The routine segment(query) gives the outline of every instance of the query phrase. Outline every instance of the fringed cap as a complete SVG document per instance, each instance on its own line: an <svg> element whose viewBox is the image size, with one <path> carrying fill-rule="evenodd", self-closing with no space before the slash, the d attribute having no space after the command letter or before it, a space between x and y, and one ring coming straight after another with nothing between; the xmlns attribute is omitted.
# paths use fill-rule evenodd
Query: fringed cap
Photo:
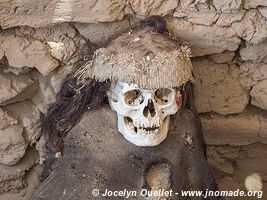
<svg viewBox="0 0 267 200"><path fill-rule="evenodd" d="M87 78L93 78L99 81L113 80L118 81L137 84L140 87L145 89L172 88L181 86L190 80L193 80L192 69L192 65L190 60L191 54L191 49L187 46L180 46L176 43L172 41L164 35L160 34L156 34L150 31L144 30L130 33L126 33L114 40L105 48L101 48L95 51L94 59L77 71L76 75L79 81L83 83L86 82Z"/></svg>

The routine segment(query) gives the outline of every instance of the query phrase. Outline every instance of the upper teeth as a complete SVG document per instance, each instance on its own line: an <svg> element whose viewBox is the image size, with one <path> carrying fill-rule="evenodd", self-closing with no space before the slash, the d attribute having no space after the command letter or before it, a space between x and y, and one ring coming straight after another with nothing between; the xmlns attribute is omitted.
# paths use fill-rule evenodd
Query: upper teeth
<svg viewBox="0 0 267 200"><path fill-rule="evenodd" d="M133 122L129 122L128 125L130 128L130 129L135 130L133 129L137 128L137 133L143 134L141 133L150 134L157 134L159 130L160 129L155 127L160 127L155 124L153 124L153 125L149 127L145 126L135 126ZM149 128L155 128L155 130L145 130Z"/></svg>
<svg viewBox="0 0 267 200"><path fill-rule="evenodd" d="M135 127L140 128L156 127L159 127L161 123L160 124L160 120L152 120L148 121L150 120L147 120L143 121L136 121L128 123L130 124L132 123Z"/></svg>
<svg viewBox="0 0 267 200"><path fill-rule="evenodd" d="M146 119L141 121L133 120L129 120L128 118L128 126L134 133L143 134L157 134L159 130L159 128L161 124L161 122L159 118L152 118L148 120Z"/></svg>

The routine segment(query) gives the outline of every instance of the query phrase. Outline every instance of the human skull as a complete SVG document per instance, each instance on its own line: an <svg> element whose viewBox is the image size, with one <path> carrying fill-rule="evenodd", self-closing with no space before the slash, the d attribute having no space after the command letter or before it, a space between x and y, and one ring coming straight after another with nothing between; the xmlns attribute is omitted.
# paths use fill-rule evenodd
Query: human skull
<svg viewBox="0 0 267 200"><path fill-rule="evenodd" d="M170 115L175 114L181 106L181 95L179 91L175 89L169 88L160 89L154 90L148 90L139 88L137 84L130 84L122 82L117 81L112 83L110 89L107 93L109 98L109 103L112 109L117 112L118 120L118 129L121 134L130 142L138 146L154 146L159 144L166 138L169 129Z"/></svg>

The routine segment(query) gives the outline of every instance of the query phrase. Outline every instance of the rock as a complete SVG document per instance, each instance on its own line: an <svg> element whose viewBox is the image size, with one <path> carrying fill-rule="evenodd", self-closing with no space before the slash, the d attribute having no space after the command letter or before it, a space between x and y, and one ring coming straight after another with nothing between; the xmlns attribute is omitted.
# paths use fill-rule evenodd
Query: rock
<svg viewBox="0 0 267 200"><path fill-rule="evenodd" d="M38 159L39 159L37 151L32 146L30 149L29 147L25 155L17 164L12 166L0 165L0 195L4 192L13 192L13 193L17 192L23 188L25 188L28 184L26 181L27 172L37 163L38 163Z"/></svg>
<svg viewBox="0 0 267 200"><path fill-rule="evenodd" d="M39 74L36 74L39 80L39 88L35 95L31 98L32 101L42 113L46 113L49 104L55 102L56 98L55 92L50 83L50 77L44 77Z"/></svg>
<svg viewBox="0 0 267 200"><path fill-rule="evenodd" d="M33 68L24 67L20 68L16 68L9 65L8 62L7 58L4 56L0 61L0 67L2 72L6 74L6 73L10 73L10 72L16 75L29 73L32 69Z"/></svg>
<svg viewBox="0 0 267 200"><path fill-rule="evenodd" d="M65 52L63 51L67 49L65 48L63 43L61 42L49 42L46 44L48 44L51 50L51 54L54 58L58 58L57 59L62 61L65 53Z"/></svg>
<svg viewBox="0 0 267 200"><path fill-rule="evenodd" d="M239 146L230 146L226 145L228 146L210 146L206 149L211 152L210 154L210 155L213 154L212 152L216 152L215 155L218 155L224 158L225 159L227 159L231 161L235 161L239 156L240 148Z"/></svg>
<svg viewBox="0 0 267 200"><path fill-rule="evenodd" d="M27 27L20 27L18 32L16 33L18 34L22 33L26 35L30 36L42 41L46 41L47 44L50 50L51 56L52 56L58 60L58 61L66 63L66 62L70 62L70 59L77 50L81 46L80 43L83 39L74 28L70 25L65 23L66 24L62 24L41 28L35 29Z"/></svg>
<svg viewBox="0 0 267 200"><path fill-rule="evenodd" d="M130 25L128 20L126 18L125 20L107 23L89 24L76 23L74 24L76 29L78 30L81 35L88 39L93 43L97 44L102 43L107 41L115 35L128 29L129 29ZM131 23L134 23L135 21L136 20L131 20Z"/></svg>
<svg viewBox="0 0 267 200"><path fill-rule="evenodd" d="M26 74L30 72L32 69L33 68L24 67L20 68L16 68L11 66L7 66L1 70L5 73L12 73L16 75L22 74Z"/></svg>
<svg viewBox="0 0 267 200"><path fill-rule="evenodd" d="M27 140L32 143L35 143L37 136L38 138L38 133L36 133L38 123L41 117L40 112L34 104L29 100L9 105L4 107L5 110L13 116L16 116L17 119L19 119L21 124L22 124L26 131L27 135Z"/></svg>
<svg viewBox="0 0 267 200"><path fill-rule="evenodd" d="M16 183L14 184L12 181L7 183L6 186L10 188L11 190L8 192L1 194L1 198L7 200L12 200L16 199L23 200L28 200L32 199L32 195L36 189L36 185L37 187L40 183L40 180L39 175L41 174L42 166L37 164L32 167L24 173L21 173L21 175L25 175L20 178L19 174L18 176L13 176L18 178ZM24 189L19 189L20 187ZM24 185L26 186L28 187L24 187Z"/></svg>
<svg viewBox="0 0 267 200"><path fill-rule="evenodd" d="M172 37L176 38L180 43L186 43L190 45L192 49L193 56L202 56L216 53L220 53L226 50L235 51L238 47L240 43L240 39L238 38L233 30L229 28L224 28L218 27L214 25L209 27L200 25L192 24L187 21L182 19L168 18L167 21L167 26L171 33Z"/></svg>
<svg viewBox="0 0 267 200"><path fill-rule="evenodd" d="M227 27L232 25L232 23L237 22L242 20L245 13L245 11L239 11L241 12L233 13L222 13L216 23L217 26L223 27Z"/></svg>
<svg viewBox="0 0 267 200"><path fill-rule="evenodd" d="M10 66L17 68L29 67L34 68L34 67L38 69L38 71L44 75L47 75L58 66L58 61L51 57L49 52L49 48L45 44L38 40L34 40L33 38L22 37L10 34L0 35L0 44L2 49L4 49L4 54L8 60Z"/></svg>
<svg viewBox="0 0 267 200"><path fill-rule="evenodd" d="M213 54L208 57L215 63L219 63L219 64L223 63L227 63L232 61L235 55L235 52L228 51L218 54Z"/></svg>
<svg viewBox="0 0 267 200"><path fill-rule="evenodd" d="M264 80L257 83L257 84L253 86L252 90L250 92L251 100L251 104L256 106L265 110L267 110L267 80Z"/></svg>
<svg viewBox="0 0 267 200"><path fill-rule="evenodd" d="M0 60L3 58L4 54L4 50L2 49L0 49Z"/></svg>
<svg viewBox="0 0 267 200"><path fill-rule="evenodd" d="M47 158L47 141L49 136L45 135L46 134L41 134L40 138L36 141L36 147L35 145L37 152L38 150L39 156L39 162L42 166L44 164Z"/></svg>
<svg viewBox="0 0 267 200"><path fill-rule="evenodd" d="M219 16L214 9L210 9L209 7L200 8L196 9L196 7L192 7L187 5L183 5L183 3L181 3L180 7L178 7L175 11L173 15L173 17L181 18L185 18L192 23L202 25L209 26L215 23Z"/></svg>
<svg viewBox="0 0 267 200"><path fill-rule="evenodd" d="M172 12L177 6L177 1L175 0L149 0L145 1L141 0L129 0L129 4L127 5L131 8L127 8L138 15L142 16L146 16L157 15L164 16Z"/></svg>
<svg viewBox="0 0 267 200"><path fill-rule="evenodd" d="M245 90L249 91L255 83L255 82L252 77L251 74L250 74L247 72L242 72L240 69L239 80L239 81L241 85Z"/></svg>
<svg viewBox="0 0 267 200"><path fill-rule="evenodd" d="M254 9L253 9L246 12L242 21L238 22L234 22L231 27L234 29L237 35L246 41L251 43L254 44L258 44L264 41L267 37L267 28L265 20L266 20L259 12L258 10Z"/></svg>
<svg viewBox="0 0 267 200"><path fill-rule="evenodd" d="M4 129L0 130L0 138L1 136L0 145L0 163L7 165L13 165L17 163L24 155L27 147L28 146L28 142L25 138L23 131L23 126L19 125L10 125Z"/></svg>
<svg viewBox="0 0 267 200"><path fill-rule="evenodd" d="M203 132L206 143L210 145L246 145L251 144L257 142L261 142L266 143L266 134L263 134L267 127L266 122L267 116L261 113L260 109L251 108L240 114L236 115L225 116L214 114L209 114L201 115L201 120L203 128ZM265 121L264 125L260 123ZM260 132L263 135L259 135Z"/></svg>
<svg viewBox="0 0 267 200"><path fill-rule="evenodd" d="M242 0L223 0L225 1L217 0L213 0L213 4L217 10L218 11L219 11L223 13L229 13L238 12L240 9L242 4Z"/></svg>
<svg viewBox="0 0 267 200"><path fill-rule="evenodd" d="M258 63L247 62L243 63L240 63L240 69L250 74L254 82L254 84L253 85L257 83L257 82L262 80L267 79L267 64L263 63Z"/></svg>
<svg viewBox="0 0 267 200"><path fill-rule="evenodd" d="M259 7L258 9L262 16L263 15L266 19L267 17L267 7Z"/></svg>
<svg viewBox="0 0 267 200"><path fill-rule="evenodd" d="M194 2L180 1L178 7L176 8L174 14L173 12L173 17L182 18L180 19L184 18L188 18L186 17L192 12L196 12L198 11L196 7L197 6Z"/></svg>
<svg viewBox="0 0 267 200"><path fill-rule="evenodd" d="M246 61L250 61L261 62L265 59L267 59L267 40L263 42L258 44L252 44L246 43L246 46L240 49L240 55L242 59L242 60Z"/></svg>
<svg viewBox="0 0 267 200"><path fill-rule="evenodd" d="M52 25L45 27L39 28L33 29L35 28L25 27L19 27L19 32L23 33L25 35L33 35L31 36L39 40L55 41L60 42L69 42L70 39L75 40L77 37L78 39L81 37L77 36L77 32L74 27L67 23L63 23L63 24ZM18 31L17 34L19 34Z"/></svg>
<svg viewBox="0 0 267 200"><path fill-rule="evenodd" d="M75 42L71 40L70 39L67 43L65 40L65 43L58 41L60 42L52 41L48 41L47 44L49 45L51 53L51 57L52 56L58 60L62 62L63 61L67 61L67 59L71 57L77 48Z"/></svg>
<svg viewBox="0 0 267 200"><path fill-rule="evenodd" d="M0 72L0 106L6 105L12 103L23 101L32 97L35 93L38 87L37 80L38 79L35 79L29 75L17 75L17 76L11 73L5 74L4 74Z"/></svg>
<svg viewBox="0 0 267 200"><path fill-rule="evenodd" d="M254 173L250 174L250 175L246 177L245 182L245 186L248 191L258 191L263 192L262 189L263 189L263 185L261 176L257 173Z"/></svg>
<svg viewBox="0 0 267 200"><path fill-rule="evenodd" d="M2 130L9 126L9 125L13 125L18 124L18 120L15 118L14 118L7 113L7 111L4 111L0 106L0 130Z"/></svg>
<svg viewBox="0 0 267 200"><path fill-rule="evenodd" d="M261 127L260 125L259 135L258 133L259 137L261 137L262 138L261 143L266 144L267 144L267 116L266 111L265 113L261 113L260 122Z"/></svg>
<svg viewBox="0 0 267 200"><path fill-rule="evenodd" d="M240 147L224 146L209 146L207 149L207 157L209 165L215 169L228 174L233 174L234 172L234 162L237 157L238 159Z"/></svg>
<svg viewBox="0 0 267 200"><path fill-rule="evenodd" d="M211 4L211 3L205 0L201 1L181 0L183 1L179 1L178 6L175 10L173 17L176 17L182 19L186 19L192 23L202 25L209 26L215 23L219 16L218 13L215 8Z"/></svg>
<svg viewBox="0 0 267 200"><path fill-rule="evenodd" d="M205 60L199 61L197 59L193 61L195 81L195 105L199 113L211 112L212 111L224 115L228 114L241 113L245 108L249 102L249 97L248 90L244 89L239 81L240 71L236 65L219 64L215 64L209 61Z"/></svg>
<svg viewBox="0 0 267 200"><path fill-rule="evenodd" d="M267 6L267 2L264 0L244 0L244 8L246 9L255 8L259 6Z"/></svg>
<svg viewBox="0 0 267 200"><path fill-rule="evenodd" d="M215 23L219 16L215 11L211 11L207 12L193 12L189 14L187 18L188 20L189 21L195 24L204 25L209 26Z"/></svg>
<svg viewBox="0 0 267 200"><path fill-rule="evenodd" d="M126 1L124 0L107 1L103 0L93 0L89 1L85 0L61 1L51 0L36 0L35 2L27 1L15 2L11 4L7 1L1 3L2 8L0 12L0 19L1 27L5 29L7 28L19 26L30 26L36 28L40 27L44 27L51 24L67 22L97 23L100 22L109 22L122 19L124 15L123 11L126 5Z"/></svg>

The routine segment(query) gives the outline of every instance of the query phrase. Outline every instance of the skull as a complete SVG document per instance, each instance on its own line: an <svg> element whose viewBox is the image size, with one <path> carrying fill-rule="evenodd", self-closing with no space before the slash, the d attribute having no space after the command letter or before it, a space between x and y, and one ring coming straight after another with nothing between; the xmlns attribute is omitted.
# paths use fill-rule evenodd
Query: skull
<svg viewBox="0 0 267 200"><path fill-rule="evenodd" d="M166 138L169 129L170 115L175 114L181 106L181 95L179 91L175 89L164 88L155 90L148 90L139 88L137 84L130 84L122 82L117 81L112 83L110 89L107 93L109 100L110 105L113 110L117 112L118 120L118 129L121 134L130 142L138 146L154 146L159 144Z"/></svg>

